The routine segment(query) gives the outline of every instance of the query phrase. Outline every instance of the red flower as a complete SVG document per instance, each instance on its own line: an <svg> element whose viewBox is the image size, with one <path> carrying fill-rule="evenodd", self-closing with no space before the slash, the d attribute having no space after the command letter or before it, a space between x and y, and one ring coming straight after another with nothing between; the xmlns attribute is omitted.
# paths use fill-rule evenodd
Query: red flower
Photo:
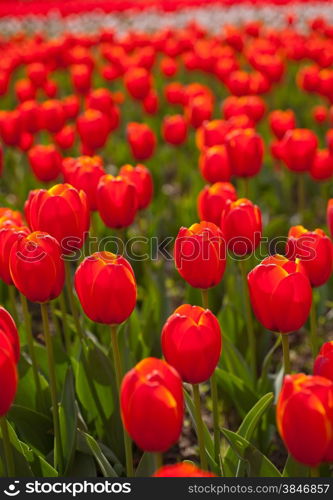
<svg viewBox="0 0 333 500"><path fill-rule="evenodd" d="M95 109L88 109L77 118L77 129L84 148L87 150L86 153L95 153L96 150L104 146L108 138L110 130L109 121L106 115Z"/></svg>
<svg viewBox="0 0 333 500"><path fill-rule="evenodd" d="M235 130L229 133L226 138L226 145L229 161L233 175L240 177L251 177L256 175L260 171L262 164L264 147L262 137L253 129L250 128L246 129L241 129Z"/></svg>
<svg viewBox="0 0 333 500"><path fill-rule="evenodd" d="M184 116L179 114L179 115L166 116L163 120L162 129L162 134L165 141L173 145L180 145L186 140L188 131L188 125L187 121Z"/></svg>
<svg viewBox="0 0 333 500"><path fill-rule="evenodd" d="M176 464L164 466L157 470L153 475L153 477L217 477L213 473L206 471L200 469L193 464L186 462Z"/></svg>
<svg viewBox="0 0 333 500"><path fill-rule="evenodd" d="M152 199L153 193L153 179L151 174L147 167L143 165L137 165L134 167L128 164L121 167L119 174L122 178L126 179L131 183L135 185L137 193L138 201L138 209L142 210L146 208L150 203Z"/></svg>
<svg viewBox="0 0 333 500"><path fill-rule="evenodd" d="M302 172L310 170L315 158L318 142L317 138L311 130L305 129L294 129L286 132L283 139L283 159L287 167L294 172Z"/></svg>
<svg viewBox="0 0 333 500"><path fill-rule="evenodd" d="M107 226L113 228L129 227L133 222L138 209L138 194L135 185L126 178L119 176L115 177L111 175L104 175L99 182L97 190L97 204L99 213L102 219Z"/></svg>
<svg viewBox="0 0 333 500"><path fill-rule="evenodd" d="M130 436L141 449L151 452L164 452L177 442L179 438L183 421L183 393L181 379L176 371L164 361L153 358L146 358L139 363L125 375L121 386L120 399L122 419L125 427Z"/></svg>
<svg viewBox="0 0 333 500"><path fill-rule="evenodd" d="M82 307L86 315L93 321L106 324L119 324L126 320L130 315L135 307L137 294L135 278L133 270L128 261L124 258L108 252L97 252L85 259L76 270L75 277L75 288L79 298Z"/></svg>
<svg viewBox="0 0 333 500"><path fill-rule="evenodd" d="M151 157L155 149L156 143L156 138L153 132L148 125L132 122L127 125L127 139L129 143L132 153L135 159L141 161L145 160Z"/></svg>
<svg viewBox="0 0 333 500"><path fill-rule="evenodd" d="M266 328L275 332L288 333L297 330L303 326L308 317L312 301L312 292L310 283L306 273L302 265L299 261L291 261L280 255L276 255L267 257L248 274L248 282L251 301L254 312L259 322Z"/></svg>
<svg viewBox="0 0 333 500"><path fill-rule="evenodd" d="M139 67L133 67L126 72L124 76L124 82L127 90L131 96L135 99L142 100L146 98L149 93L151 89L151 76L149 72L145 68Z"/></svg>
<svg viewBox="0 0 333 500"><path fill-rule="evenodd" d="M219 225L221 220L222 213L226 206L228 200L235 201L237 197L236 191L233 185L227 182L218 182L210 186L205 186L198 196L198 200L197 204L198 208L198 213L200 220L205 220L209 222L213 222L214 224Z"/></svg>
<svg viewBox="0 0 333 500"><path fill-rule="evenodd" d="M0 345L5 345L6 338L9 344L11 352L14 358L16 363L18 363L20 356L20 341L18 331L15 323L12 317L8 311L0 305ZM1 340L2 336L2 342Z"/></svg>
<svg viewBox="0 0 333 500"><path fill-rule="evenodd" d="M284 135L288 130L293 130L296 126L296 121L294 112L289 109L284 111L282 110L275 110L270 113L269 118L269 124L271 128L272 132L273 132L277 139L282 139Z"/></svg>
<svg viewBox="0 0 333 500"><path fill-rule="evenodd" d="M57 178L61 171L61 163L62 161L60 153L57 150L55 146L51 144L47 145L39 144L34 146L29 150L28 155L28 159L31 167L37 179L44 182L48 182Z"/></svg>
<svg viewBox="0 0 333 500"><path fill-rule="evenodd" d="M211 311L197 306L193 306L186 304L177 308L164 325L162 332L162 346L163 354L167 362L177 370L183 381L193 384L201 383L209 379L213 373L217 365L221 353L222 343L221 330L217 319Z"/></svg>
<svg viewBox="0 0 333 500"><path fill-rule="evenodd" d="M202 152L199 158L199 167L202 175L207 181L212 183L229 181L231 176L231 169L226 147L225 145L217 145L211 147L205 148Z"/></svg>
<svg viewBox="0 0 333 500"><path fill-rule="evenodd" d="M321 348L318 355L315 360L314 365L313 371L314 375L321 376L328 379L333 382L333 341L329 341L324 343Z"/></svg>
<svg viewBox="0 0 333 500"><path fill-rule="evenodd" d="M14 222L10 220L7 220L0 225L0 278L8 285L12 285L13 283L10 273L9 264L9 260L11 249L16 240L22 236L22 235L26 235L30 232L28 228L24 226L16 226Z"/></svg>
<svg viewBox="0 0 333 500"><path fill-rule="evenodd" d="M310 168L309 172L311 177L316 181L325 181L329 179L333 176L333 157L330 151L326 149L317 150L314 160Z"/></svg>

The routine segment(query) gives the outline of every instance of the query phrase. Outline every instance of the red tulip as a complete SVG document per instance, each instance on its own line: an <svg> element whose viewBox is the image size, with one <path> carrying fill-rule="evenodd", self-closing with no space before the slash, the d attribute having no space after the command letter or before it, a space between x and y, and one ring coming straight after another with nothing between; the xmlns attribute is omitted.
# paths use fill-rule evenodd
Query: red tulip
<svg viewBox="0 0 333 500"><path fill-rule="evenodd" d="M36 97L36 89L34 85L27 79L20 79L15 82L15 83L14 87L16 96L19 102L23 103L24 102L30 100L34 100Z"/></svg>
<svg viewBox="0 0 333 500"><path fill-rule="evenodd" d="M22 129L20 112L17 110L12 111L0 111L0 135L4 143L8 146L17 146L20 141L21 133Z"/></svg>
<svg viewBox="0 0 333 500"><path fill-rule="evenodd" d="M204 95L198 95L191 100L187 109L187 114L190 124L196 129L200 127L205 120L210 120L212 115L213 109L213 104L212 100Z"/></svg>
<svg viewBox="0 0 333 500"><path fill-rule="evenodd" d="M58 132L54 135L54 140L56 144L60 149L65 150L72 148L74 144L75 138L75 129L73 125L67 125L64 127Z"/></svg>
<svg viewBox="0 0 333 500"><path fill-rule="evenodd" d="M226 137L226 145L228 157L231 168L233 174L239 177L251 177L256 175L260 171L262 164L264 147L262 137L253 129L250 128L246 129L240 129L230 132Z"/></svg>
<svg viewBox="0 0 333 500"><path fill-rule="evenodd" d="M97 210L97 187L100 179L105 173L102 159L98 156L91 157L87 156L80 156L82 157L67 159L70 160L70 168L64 168L64 162L63 165L63 173L65 182L71 185L78 190L83 190L86 195L90 210Z"/></svg>
<svg viewBox="0 0 333 500"><path fill-rule="evenodd" d="M82 247L88 232L90 221L88 204L86 194L82 191L77 190L69 184L58 184L47 190L42 189L31 191L25 205L25 214L30 228L34 231L46 231L58 241L64 254L69 254Z"/></svg>
<svg viewBox="0 0 333 500"><path fill-rule="evenodd" d="M294 172L303 172L311 169L311 167L315 158L318 142L317 138L313 132L307 129L294 129L286 132L283 139L283 159L287 167Z"/></svg>
<svg viewBox="0 0 333 500"><path fill-rule="evenodd" d="M15 360L13 355L8 348L8 344L5 339L2 339L0 334L0 378L2 382L2 389L0 397L0 418L7 414L15 398L17 387L18 379L16 365Z"/></svg>
<svg viewBox="0 0 333 500"><path fill-rule="evenodd" d="M147 167L143 165L137 165L134 167L128 164L121 167L119 174L122 178L126 179L136 187L137 194L138 200L138 209L142 210L146 208L150 203L152 199L153 193L153 179L151 174Z"/></svg>
<svg viewBox="0 0 333 500"><path fill-rule="evenodd" d="M302 264L298 261L291 261L280 255L276 255L267 257L248 274L248 282L251 301L254 312L259 322L266 328L270 330L282 333L289 333L302 327L306 321L308 317L312 301L312 292L310 283Z"/></svg>
<svg viewBox="0 0 333 500"><path fill-rule="evenodd" d="M127 139L131 148L132 154L136 160L141 161L145 160L151 157L155 149L156 143L156 138L153 132L148 125L132 122L127 125Z"/></svg>
<svg viewBox="0 0 333 500"><path fill-rule="evenodd" d="M181 83L177 82L173 82L165 86L164 90L165 96L166 99L169 104L174 104L183 105L185 104L184 87Z"/></svg>
<svg viewBox="0 0 333 500"><path fill-rule="evenodd" d="M261 213L259 207L255 205L249 200L244 198L241 198L235 201L227 201L221 217L221 227L229 249L235 254L241 256L252 253L259 244L262 236L262 226Z"/></svg>
<svg viewBox="0 0 333 500"><path fill-rule="evenodd" d="M326 135L326 139L327 145L331 155L333 155L333 129L331 129L327 131Z"/></svg>
<svg viewBox="0 0 333 500"><path fill-rule="evenodd" d="M109 121L106 115L97 110L92 109L88 109L77 118L77 125L78 133L82 142L83 146L88 152L95 153L96 150L104 146L108 138L109 132L110 132Z"/></svg>
<svg viewBox="0 0 333 500"><path fill-rule="evenodd" d="M182 227L179 231L175 243L174 251L175 265L180 275L193 287L205 289L215 286L221 281L226 265L226 257L225 244L222 232L215 224L203 221L202 222L194 224L189 228Z"/></svg>
<svg viewBox="0 0 333 500"><path fill-rule="evenodd" d="M127 90L131 96L135 99L142 100L146 98L149 93L151 89L151 76L149 72L145 68L139 67L133 67L128 70L125 74L124 78L124 82Z"/></svg>
<svg viewBox="0 0 333 500"><path fill-rule="evenodd" d="M18 331L15 323L12 317L8 311L0 305L0 344L5 345L6 338L9 344L11 352L14 358L16 363L18 363L20 356L20 341ZM1 343L1 336L3 341Z"/></svg>
<svg viewBox="0 0 333 500"><path fill-rule="evenodd" d="M52 133L56 133L60 131L64 126L66 117L63 109L62 102L54 99L55 100L47 100L42 103L39 111L41 123L43 128Z"/></svg>
<svg viewBox="0 0 333 500"><path fill-rule="evenodd" d="M22 130L31 134L34 134L40 130L41 125L40 110L40 106L38 102L34 100L27 100L19 106L20 119Z"/></svg>
<svg viewBox="0 0 333 500"><path fill-rule="evenodd" d="M99 182L97 190L97 205L99 213L103 221L108 227L115 228L121 228L130 226L133 222L138 209L138 201L139 197L135 185L126 178L119 176L115 177L111 175L104 175Z"/></svg>
<svg viewBox="0 0 333 500"><path fill-rule="evenodd" d="M166 465L157 470L153 475L153 477L187 477L185 478L192 477L217 477L213 473L206 471L200 469L193 464L187 462L178 463L173 465Z"/></svg>
<svg viewBox="0 0 333 500"><path fill-rule="evenodd" d="M214 224L219 225L221 220L222 213L226 206L228 200L235 201L237 198L237 194L233 185L227 182L218 182L210 186L205 186L201 191L198 196L197 207L198 205L198 213L200 220L205 220L209 222L213 222Z"/></svg>
<svg viewBox="0 0 333 500"><path fill-rule="evenodd" d="M76 64L71 67L70 72L73 86L76 92L80 94L87 94L91 88L92 80L92 69L88 65L84 64Z"/></svg>
<svg viewBox="0 0 333 500"><path fill-rule="evenodd" d="M177 72L178 70L178 66L176 61L172 58L168 57L164 57L161 61L160 66L161 71L163 75L169 78L174 76Z"/></svg>
<svg viewBox="0 0 333 500"><path fill-rule="evenodd" d="M333 341L329 341L324 343L321 348L317 357L314 362L314 366L313 371L314 375L320 376L328 379L333 383Z"/></svg>
<svg viewBox="0 0 333 500"><path fill-rule="evenodd" d="M39 144L34 146L29 150L28 154L28 158L31 168L37 179L44 182L48 182L57 178L61 171L61 156L54 145L50 144L49 145Z"/></svg>
<svg viewBox="0 0 333 500"><path fill-rule="evenodd" d="M314 160L310 168L309 172L311 177L316 181L325 181L330 179L333 175L333 157L330 151L326 149L317 150Z"/></svg>
<svg viewBox="0 0 333 500"><path fill-rule="evenodd" d="M296 125L296 121L294 112L289 109L284 111L282 110L275 110L270 113L269 118L269 124L271 128L272 132L273 132L277 139L282 139L285 133L289 130L295 129Z"/></svg>
<svg viewBox="0 0 333 500"><path fill-rule="evenodd" d="M186 141L188 130L188 125L187 121L183 115L172 115L170 116L166 116L163 120L162 129L162 133L164 140L170 144L175 145L179 145Z"/></svg>
<svg viewBox="0 0 333 500"><path fill-rule="evenodd" d="M317 105L319 106L315 106L312 111L312 115L314 119L317 123L322 123L326 121L328 116L328 111L326 107L325 106Z"/></svg>
<svg viewBox="0 0 333 500"><path fill-rule="evenodd" d="M135 306L137 293L134 273L132 267L126 259L109 252L96 252L84 260L76 270L74 284L82 307L85 313L92 321L110 325L119 324L125 321L131 314Z"/></svg>
<svg viewBox="0 0 333 500"><path fill-rule="evenodd" d="M176 371L164 361L153 358L146 358L139 363L125 375L121 386L120 399L122 419L125 427L130 436L141 449L151 452L164 452L178 441L181 432L183 420L184 405L181 379Z"/></svg>
<svg viewBox="0 0 333 500"><path fill-rule="evenodd" d="M63 99L62 103L64 112L67 120L71 120L76 118L78 115L80 111L80 103L79 99L77 95L69 95Z"/></svg>
<svg viewBox="0 0 333 500"><path fill-rule="evenodd" d="M231 176L231 169L227 152L225 145L216 145L203 150L199 158L199 167L202 175L207 181L212 183L229 181Z"/></svg>
<svg viewBox="0 0 333 500"><path fill-rule="evenodd" d="M159 106L158 96L156 92L153 90L151 90L146 97L142 100L142 104L143 108L147 114L153 115L157 113Z"/></svg>
<svg viewBox="0 0 333 500"><path fill-rule="evenodd" d="M221 353L222 343L221 330L217 319L211 311L197 306L193 306L186 304L177 308L164 325L162 332L162 348L163 354L167 362L177 370L183 381L193 384L201 383L209 379L213 373L217 365Z"/></svg>
<svg viewBox="0 0 333 500"><path fill-rule="evenodd" d="M49 234L45 232L36 231L25 236L23 235L13 244L10 255L10 270L13 282L17 289L31 301L43 303L51 300L59 296L63 288L65 276L64 263L61 256L62 251L60 246L56 239Z"/></svg>
<svg viewBox="0 0 333 500"><path fill-rule="evenodd" d="M7 207L0 207L0 227L7 223L8 219L13 225L19 226L23 226L24 225L24 221L22 215L19 211L13 210Z"/></svg>
<svg viewBox="0 0 333 500"><path fill-rule="evenodd" d="M6 220L6 221L0 224L0 278L8 285L12 285L13 283L10 273L9 264L9 260L11 248L18 238L29 233L29 229L24 226L16 226L14 222L10 220Z"/></svg>
<svg viewBox="0 0 333 500"><path fill-rule="evenodd" d="M308 376L300 373L286 376L279 398L277 408L277 423L280 434L289 452L297 461L309 466L314 467L325 461L333 461L333 428L332 417L333 383L325 378L318 376Z"/></svg>
<svg viewBox="0 0 333 500"><path fill-rule="evenodd" d="M212 120L203 123L201 127L197 130L196 137L196 141L197 147L201 150L207 147L208 148L218 145L223 145L227 134L230 130L230 126L228 122L224 120Z"/></svg>
<svg viewBox="0 0 333 500"><path fill-rule="evenodd" d="M45 84L47 77L48 73L47 69L45 65L39 62L35 62L33 63L28 65L27 68L27 75L28 77L31 81L34 86L38 88L43 86Z"/></svg>

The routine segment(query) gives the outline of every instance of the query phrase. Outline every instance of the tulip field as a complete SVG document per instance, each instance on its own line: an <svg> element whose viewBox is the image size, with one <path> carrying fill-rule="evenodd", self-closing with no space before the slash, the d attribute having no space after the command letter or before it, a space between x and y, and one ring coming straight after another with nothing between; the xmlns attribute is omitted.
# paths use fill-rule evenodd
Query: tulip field
<svg viewBox="0 0 333 500"><path fill-rule="evenodd" d="M33 12L25 12L28 2L13 2L13 12L0 2L1 47L0 70L0 477L222 477L327 478L333 474L333 127L333 15L328 2L302 3L256 2L257 6L223 0L215 2L141 2L137 12L131 1L104 7L106 16L83 14L84 2L78 1L70 12L58 1L61 14L48 18L42 2L31 1ZM144 26L134 21L147 15Z"/></svg>

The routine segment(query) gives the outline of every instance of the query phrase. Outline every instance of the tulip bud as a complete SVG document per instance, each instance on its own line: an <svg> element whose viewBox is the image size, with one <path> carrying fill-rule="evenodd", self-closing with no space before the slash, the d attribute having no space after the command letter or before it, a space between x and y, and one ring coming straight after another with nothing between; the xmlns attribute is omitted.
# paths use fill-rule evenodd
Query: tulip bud
<svg viewBox="0 0 333 500"><path fill-rule="evenodd" d="M296 126L296 121L294 112L289 109L284 111L282 110L276 110L272 111L269 115L269 124L272 131L277 139L282 139L284 135L288 130L293 130Z"/></svg>
<svg viewBox="0 0 333 500"><path fill-rule="evenodd" d="M146 208L150 203L152 199L153 193L153 179L151 174L147 167L143 165L137 165L134 167L130 165L124 165L120 170L119 174L122 178L126 179L136 187L137 194L138 200L138 209L141 210Z"/></svg>
<svg viewBox="0 0 333 500"><path fill-rule="evenodd" d="M177 442L181 432L183 420L184 407L182 384L181 380L176 370L164 361L154 358L146 358L139 363L125 375L121 386L120 399L122 419L125 427L130 436L141 449L151 452L164 452Z"/></svg>
<svg viewBox="0 0 333 500"><path fill-rule="evenodd" d="M294 172L303 172L311 169L311 167L315 158L318 142L317 138L311 130L305 129L294 129L286 132L283 139L283 159L287 167Z"/></svg>
<svg viewBox="0 0 333 500"><path fill-rule="evenodd" d="M47 190L42 189L31 191L24 207L27 221L30 228L34 231L46 231L58 241L64 254L69 254L82 247L88 232L90 223L90 219L87 198L84 192L77 190L69 184L58 184Z"/></svg>
<svg viewBox="0 0 333 500"><path fill-rule="evenodd" d="M313 371L314 375L320 376L328 379L333 383L333 341L329 341L324 343L321 348L317 357L314 362L314 366Z"/></svg>
<svg viewBox="0 0 333 500"><path fill-rule="evenodd" d="M183 462L177 464L164 466L157 470L153 475L153 477L187 477L185 478L192 477L217 477L213 473L206 471L200 469L193 464L187 462Z"/></svg>
<svg viewBox="0 0 333 500"><path fill-rule="evenodd" d="M221 216L221 227L229 249L235 254L241 256L253 253L255 249L259 245L262 234L262 226L261 213L259 207L255 205L249 200L244 198L241 198L235 201L227 201Z"/></svg>
<svg viewBox="0 0 333 500"><path fill-rule="evenodd" d="M333 158L332 154L329 150L325 149L317 150L314 160L312 164L309 172L311 177L316 181L325 181L330 179L333 175Z"/></svg>
<svg viewBox="0 0 333 500"><path fill-rule="evenodd" d="M91 211L97 210L97 186L102 176L105 175L102 159L98 156L91 157L87 156L82 156L71 160L73 160L69 168L64 168L64 162L63 165L63 173L65 182L71 185L79 191L83 190L86 194L89 207Z"/></svg>
<svg viewBox="0 0 333 500"><path fill-rule="evenodd" d="M316 122L320 124L326 121L328 116L328 111L326 107L325 106L317 105L319 106L315 106L312 110L312 114L313 118Z"/></svg>
<svg viewBox="0 0 333 500"><path fill-rule="evenodd" d="M306 273L300 261L291 261L280 255L275 255L266 258L248 274L248 282L251 301L254 312L259 322L266 328L273 331L283 333L289 333L297 330L303 326L308 317L312 301L312 292L310 283Z"/></svg>
<svg viewBox="0 0 333 500"><path fill-rule="evenodd" d="M230 165L233 175L240 177L251 177L256 175L260 171L262 164L264 147L262 137L253 129L249 128L247 129L238 129L231 132L226 136L226 147Z"/></svg>
<svg viewBox="0 0 333 500"><path fill-rule="evenodd" d="M333 266L333 246L331 241L321 229L316 229L312 232L299 225L291 227L288 234L288 239L286 247L286 257L292 260L299 259L308 276L310 282L313 287L317 287L322 285L327 282L331 275Z"/></svg>
<svg viewBox="0 0 333 500"><path fill-rule="evenodd" d="M93 321L100 323L112 325L121 323L127 319L131 314L135 306L137 293L134 273L132 267L126 259L109 252L96 252L84 260L76 270L74 284L82 307L86 315Z"/></svg>
<svg viewBox="0 0 333 500"><path fill-rule="evenodd" d="M34 146L29 150L28 154L28 158L31 168L37 179L43 182L48 182L53 180L57 178L61 171L61 156L54 145L51 144L47 145L39 144Z"/></svg>
<svg viewBox="0 0 333 500"><path fill-rule="evenodd" d="M143 108L147 114L153 115L157 113L159 106L158 96L156 92L153 90L151 90L146 97L142 100L142 104Z"/></svg>
<svg viewBox="0 0 333 500"><path fill-rule="evenodd" d="M332 417L333 383L325 378L318 376L308 376L300 373L286 376L280 394L277 406L277 421L279 432L290 454L299 462L308 466L315 467L322 462L333 460L333 428Z"/></svg>
<svg viewBox="0 0 333 500"><path fill-rule="evenodd" d="M132 224L136 215L138 208L138 197L137 190L134 184L127 179L120 176L115 177L111 175L104 175L99 182L97 190L97 204L99 213L103 221L108 227L117 228L127 227Z"/></svg>
<svg viewBox="0 0 333 500"><path fill-rule="evenodd" d="M219 226L222 213L226 206L228 200L233 201L237 200L237 194L233 185L227 182L218 182L210 186L205 186L198 196L198 200L197 204L198 208L198 213L200 220L205 220L213 223Z"/></svg>
<svg viewBox="0 0 333 500"><path fill-rule="evenodd" d="M163 120L162 129L162 133L164 140L170 144L175 145L180 145L186 140L188 131L188 126L187 121L184 116L180 115L173 115L171 116L166 116Z"/></svg>
<svg viewBox="0 0 333 500"><path fill-rule="evenodd" d="M193 287L205 289L215 286L221 281L226 265L226 255L225 242L221 230L213 223L202 221L202 222L194 224L189 228L182 227L179 231L175 242L174 255L176 268L181 276Z"/></svg>
<svg viewBox="0 0 333 500"><path fill-rule="evenodd" d="M0 305L0 336L4 337L8 340L10 347L12 353L16 363L18 363L20 356L20 341L18 331L15 323L12 317L8 311Z"/></svg>
<svg viewBox="0 0 333 500"><path fill-rule="evenodd" d="M148 125L132 122L127 125L127 139L131 148L132 154L136 160L141 161L145 160L151 157L155 149L156 143L156 138L153 132Z"/></svg>
<svg viewBox="0 0 333 500"><path fill-rule="evenodd" d="M173 314L169 317L162 330L162 348L163 354L167 362L177 370L184 382L195 384L204 382L210 378L216 367L221 353L222 343L221 330L217 319L211 311L197 306L193 306L186 304L177 308Z"/></svg>
<svg viewBox="0 0 333 500"><path fill-rule="evenodd" d="M13 282L17 289L32 302L47 302L59 296L63 288L65 276L64 263L61 256L61 248L57 240L49 234L45 232L36 231L25 236L22 236L13 244L10 255L10 271Z"/></svg>
<svg viewBox="0 0 333 500"><path fill-rule="evenodd" d="M231 169L227 152L225 145L216 145L203 150L199 158L199 167L202 175L208 182L212 183L229 181L231 176Z"/></svg>

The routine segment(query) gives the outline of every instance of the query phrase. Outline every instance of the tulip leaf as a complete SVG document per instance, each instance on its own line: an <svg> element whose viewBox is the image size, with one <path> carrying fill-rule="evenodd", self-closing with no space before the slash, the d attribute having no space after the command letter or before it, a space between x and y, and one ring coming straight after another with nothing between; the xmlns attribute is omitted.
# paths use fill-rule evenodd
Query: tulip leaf
<svg viewBox="0 0 333 500"><path fill-rule="evenodd" d="M252 477L281 477L281 474L272 462L254 446L247 440L238 434L227 429L223 428L221 431L230 444L230 445L241 461L244 461L247 467L247 476Z"/></svg>
<svg viewBox="0 0 333 500"><path fill-rule="evenodd" d="M230 340L224 333L223 338L223 347L221 361L220 363L226 371L230 372L243 380L247 380L253 390L254 389L253 378L249 367L244 358L234 344Z"/></svg>
<svg viewBox="0 0 333 500"><path fill-rule="evenodd" d="M211 467L214 471L218 471L218 466L215 461L213 457L214 457L214 445L213 440L209 431L205 423L203 421L205 447L209 463ZM184 391L186 407L189 413L193 426L196 432L196 424L195 411L194 404L191 397L185 389Z"/></svg>
<svg viewBox="0 0 333 500"><path fill-rule="evenodd" d="M250 440L257 425L260 420L265 413L271 406L273 402L274 397L273 393L268 393L259 400L248 413L245 417L237 432L238 435L248 440ZM224 464L224 470L226 475L234 476L236 472L240 468L239 459L237 455L234 451L231 445L226 452L223 462Z"/></svg>
<svg viewBox="0 0 333 500"><path fill-rule="evenodd" d="M39 451L44 455L50 452L53 446L52 430L53 426L52 420L41 413L29 408L14 404L9 413L9 418L13 420L17 431L20 437L32 447Z"/></svg>
<svg viewBox="0 0 333 500"><path fill-rule="evenodd" d="M298 462L289 454L286 462L285 465L282 476L285 477L309 477L309 474L310 468Z"/></svg>
<svg viewBox="0 0 333 500"><path fill-rule="evenodd" d="M153 453L148 452L144 452L140 460L135 472L135 477L149 477L153 475L156 470L156 463L155 458Z"/></svg>
<svg viewBox="0 0 333 500"><path fill-rule="evenodd" d="M85 439L87 444L96 460L97 463L104 477L118 477L117 474L103 453L99 445L95 439L90 435L86 433L80 431L82 435Z"/></svg>
<svg viewBox="0 0 333 500"><path fill-rule="evenodd" d="M47 410L51 407L50 394L48 381L46 379L40 372L39 374L39 378L42 390L42 395L37 394L31 363L30 359L27 354L23 351L18 366L18 377L19 381L15 399L15 403L20 406L38 411L43 413L46 412L48 418L51 412Z"/></svg>
<svg viewBox="0 0 333 500"><path fill-rule="evenodd" d="M76 451L74 459L71 467L68 473L68 477L77 477L88 478L97 477L97 473L95 459L91 454L81 453L83 452Z"/></svg>
<svg viewBox="0 0 333 500"><path fill-rule="evenodd" d="M16 433L11 424L7 421L8 429L10 441L12 447L15 475L17 477L32 477L33 473L29 463L26 457L23 449L22 444L18 438ZM0 434L0 457L4 457L4 452L2 438L2 434Z"/></svg>
<svg viewBox="0 0 333 500"><path fill-rule="evenodd" d="M26 458L33 472L34 476L39 477L58 477L58 471L52 467L43 457L38 454L33 450L26 444L21 441L20 442Z"/></svg>
<svg viewBox="0 0 333 500"><path fill-rule="evenodd" d="M59 406L59 412L60 428L62 447L65 463L64 475L67 473L71 466L76 447L76 440L78 415L76 400L75 401L74 382L73 374L71 368L69 368L66 377L63 389L61 402Z"/></svg>
<svg viewBox="0 0 333 500"><path fill-rule="evenodd" d="M232 373L219 368L217 368L216 371L217 381L223 393L229 398L231 402L236 408L240 416L244 418L246 414L254 405L257 401L257 397L253 390L248 384L248 380L241 379Z"/></svg>

